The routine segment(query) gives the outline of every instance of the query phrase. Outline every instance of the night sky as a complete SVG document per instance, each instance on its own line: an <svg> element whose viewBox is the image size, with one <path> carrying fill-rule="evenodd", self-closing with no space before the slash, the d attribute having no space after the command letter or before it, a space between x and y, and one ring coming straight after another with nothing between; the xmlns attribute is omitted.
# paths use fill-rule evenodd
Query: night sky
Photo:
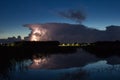
<svg viewBox="0 0 120 80"><path fill-rule="evenodd" d="M63 18L57 15L58 10L59 11L63 11L69 9L82 9L85 13L87 15L87 19L81 24L83 24L89 27L100 29L105 29L106 26L113 25L120 25L120 0L0 0L0 38L6 38L8 37L21 35L22 37L27 36L30 32L30 30L25 27L23 27L24 24L35 23L52 23L50 22L67 23L74 24L77 22L67 19Z"/></svg>

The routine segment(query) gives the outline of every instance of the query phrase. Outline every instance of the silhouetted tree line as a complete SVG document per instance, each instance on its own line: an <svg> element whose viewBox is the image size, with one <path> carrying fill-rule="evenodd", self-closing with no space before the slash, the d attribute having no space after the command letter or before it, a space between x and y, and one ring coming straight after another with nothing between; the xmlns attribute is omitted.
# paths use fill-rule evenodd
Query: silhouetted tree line
<svg viewBox="0 0 120 80"><path fill-rule="evenodd" d="M90 43L92 44L82 47L82 48L87 51L90 52L90 53L95 55L99 57L107 57L115 55L120 56L120 41L97 41L99 42Z"/></svg>
<svg viewBox="0 0 120 80"><path fill-rule="evenodd" d="M0 51L2 51L8 53L6 52L10 53L8 52L15 53L17 52L18 53L36 53L40 52L47 53L64 53L71 52L69 53L74 52L76 52L76 48L74 47L63 47L57 46L61 43L57 41L44 41L38 42L40 41L36 42L32 41L33 42L29 41L22 41L18 42L13 43L15 44L10 44L10 47L8 43L8 47L7 45L3 46L0 46Z"/></svg>

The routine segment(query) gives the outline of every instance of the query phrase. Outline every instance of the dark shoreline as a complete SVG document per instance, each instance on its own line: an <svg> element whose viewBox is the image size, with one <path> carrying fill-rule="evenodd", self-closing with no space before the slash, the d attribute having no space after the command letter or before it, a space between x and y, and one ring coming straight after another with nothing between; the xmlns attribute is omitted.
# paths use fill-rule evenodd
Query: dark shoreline
<svg viewBox="0 0 120 80"><path fill-rule="evenodd" d="M98 41L100 42L91 43L91 45L86 46L82 47L83 49L91 53L92 54L96 55L98 57L104 57L102 58L107 57L114 56L115 55L120 56L120 41Z"/></svg>

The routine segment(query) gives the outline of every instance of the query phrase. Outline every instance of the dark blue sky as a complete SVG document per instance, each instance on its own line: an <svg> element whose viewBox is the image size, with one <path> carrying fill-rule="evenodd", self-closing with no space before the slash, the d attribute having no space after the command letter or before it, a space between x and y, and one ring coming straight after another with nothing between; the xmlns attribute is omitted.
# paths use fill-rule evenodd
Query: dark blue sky
<svg viewBox="0 0 120 80"><path fill-rule="evenodd" d="M30 31L26 28L21 25L32 23L39 23L56 22L74 23L76 22L63 18L59 17L56 13L58 11L60 11L70 9L79 9L79 8L83 10L86 14L87 15L87 19L83 22L84 25L95 28L100 29L105 29L105 27L112 24L113 25L120 25L120 0L0 0L0 38L6 38L10 36L14 36L21 35L22 37L28 35Z"/></svg>

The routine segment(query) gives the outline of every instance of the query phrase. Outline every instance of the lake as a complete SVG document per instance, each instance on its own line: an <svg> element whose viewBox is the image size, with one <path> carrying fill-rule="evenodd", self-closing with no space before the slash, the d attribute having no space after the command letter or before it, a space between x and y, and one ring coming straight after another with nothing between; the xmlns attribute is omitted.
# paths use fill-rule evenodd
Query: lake
<svg viewBox="0 0 120 80"><path fill-rule="evenodd" d="M120 80L120 57L116 55L102 58L92 53L89 53L89 52L82 49L77 49L77 51L73 53L55 53L51 54L47 53L35 53L31 54L27 53L21 53L21 55L16 53L16 55L12 55L12 57L10 52L8 56L1 56L0 59L0 80ZM4 52L1 53L5 54Z"/></svg>

